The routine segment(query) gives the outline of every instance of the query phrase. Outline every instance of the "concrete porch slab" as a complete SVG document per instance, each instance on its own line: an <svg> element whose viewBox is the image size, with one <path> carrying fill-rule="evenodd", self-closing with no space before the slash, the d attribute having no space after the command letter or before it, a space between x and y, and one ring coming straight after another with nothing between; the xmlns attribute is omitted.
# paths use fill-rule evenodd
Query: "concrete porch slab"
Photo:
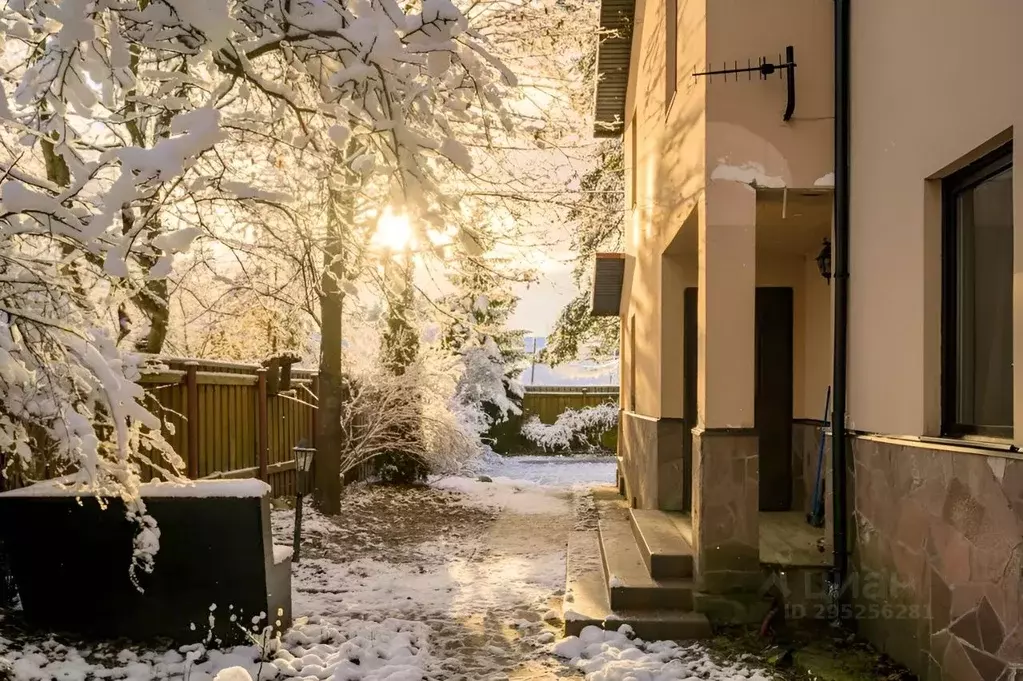
<svg viewBox="0 0 1023 681"><path fill-rule="evenodd" d="M824 549L826 537L825 528L816 528L808 524L804 513L796 511L760 513L760 559L762 564L790 567L826 567L832 564L832 553Z"/></svg>
<svg viewBox="0 0 1023 681"><path fill-rule="evenodd" d="M759 513L759 546L760 562L765 565L792 567L809 567L813 568L828 567L833 563L831 551L819 549L826 544L825 528L816 528L806 523L805 514L796 511ZM672 522L687 542L692 543L692 527L689 514L668 513Z"/></svg>

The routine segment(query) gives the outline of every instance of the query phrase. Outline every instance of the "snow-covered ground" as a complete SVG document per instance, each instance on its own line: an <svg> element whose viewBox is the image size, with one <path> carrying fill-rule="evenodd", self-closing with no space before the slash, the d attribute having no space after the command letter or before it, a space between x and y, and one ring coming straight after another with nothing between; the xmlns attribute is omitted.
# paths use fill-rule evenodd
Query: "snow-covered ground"
<svg viewBox="0 0 1023 681"><path fill-rule="evenodd" d="M381 681L587 678L596 681L665 681L669 679L759 679L762 673L743 664L715 664L702 646L637 642L622 632L583 631L583 637L559 640L561 596L564 588L566 541L589 497L589 487L614 481L614 459L549 457L489 458L482 465L483 479L446 477L422 487L396 488L356 485L346 492L341 516L326 519L309 508L304 516L302 561L293 567L295 626L278 642L210 652L200 645L167 651L79 645L19 635L0 624L0 653L15 681L81 681L100 679L208 681L220 674L220 681L288 678ZM277 509L273 515L275 536L283 543L290 535L294 513Z"/></svg>
<svg viewBox="0 0 1023 681"><path fill-rule="evenodd" d="M480 472L489 476L519 482L530 482L540 485L565 487L579 485L587 488L595 484L613 484L615 480L616 459L612 456L503 456L492 454L484 457L480 467Z"/></svg>

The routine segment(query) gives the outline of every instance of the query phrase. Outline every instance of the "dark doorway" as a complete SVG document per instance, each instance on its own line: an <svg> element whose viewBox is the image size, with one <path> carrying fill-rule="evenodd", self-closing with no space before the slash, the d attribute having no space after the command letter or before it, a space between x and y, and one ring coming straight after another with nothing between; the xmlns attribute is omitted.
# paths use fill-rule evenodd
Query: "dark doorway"
<svg viewBox="0 0 1023 681"><path fill-rule="evenodd" d="M683 511L691 512L692 486L692 429L697 423L697 335L698 331L697 316L697 288L686 288L684 292L683 307Z"/></svg>
<svg viewBox="0 0 1023 681"><path fill-rule="evenodd" d="M759 435L759 487L760 511L791 511L792 491L791 443L793 384L793 292L791 288L764 287L756 289L756 344L755 427ZM697 335L697 288L685 288L683 303L683 509L691 512L692 486L692 429L697 423Z"/></svg>
<svg viewBox="0 0 1023 681"><path fill-rule="evenodd" d="M786 511L792 508L792 463L793 339L793 292L791 288L770 287L756 289L755 418L755 427L759 436L759 502L761 511Z"/></svg>

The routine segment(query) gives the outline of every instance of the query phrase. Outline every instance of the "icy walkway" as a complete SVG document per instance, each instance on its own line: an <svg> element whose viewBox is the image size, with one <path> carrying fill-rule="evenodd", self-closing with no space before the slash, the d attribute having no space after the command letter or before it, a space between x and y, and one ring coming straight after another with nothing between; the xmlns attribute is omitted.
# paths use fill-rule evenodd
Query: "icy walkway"
<svg viewBox="0 0 1023 681"><path fill-rule="evenodd" d="M391 488L356 485L345 494L341 516L329 519L308 510L304 525L303 557L293 574L295 625L278 646L245 646L222 652L208 651L201 645L174 651L121 650L115 647L74 647L52 641L23 638L2 641L2 658L16 681L81 681L103 679L208 681L224 669L240 665L255 679L289 678L386 681L586 678L595 681L664 681L678 679L758 679L762 673L752 668L714 664L701 647L661 643L643 644L618 633L589 630L582 639L558 640L567 533L589 515L589 487L614 482L614 460L532 457L485 461L482 471L493 483L470 478L442 478L427 487ZM275 536L281 541L291 535L292 511L274 511ZM0 634L15 639L8 627L0 627Z"/></svg>

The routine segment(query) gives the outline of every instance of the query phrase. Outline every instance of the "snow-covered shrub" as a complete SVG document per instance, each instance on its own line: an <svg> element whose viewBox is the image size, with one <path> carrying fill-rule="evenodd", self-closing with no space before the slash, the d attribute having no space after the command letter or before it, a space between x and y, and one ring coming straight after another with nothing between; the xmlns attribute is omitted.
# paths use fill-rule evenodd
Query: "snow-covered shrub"
<svg viewBox="0 0 1023 681"><path fill-rule="evenodd" d="M618 404L608 402L603 404L579 409L568 409L558 416L554 424L543 424L537 416L532 416L523 424L521 431L524 437L546 451L596 450L600 448L600 436L617 425L619 412Z"/></svg>
<svg viewBox="0 0 1023 681"><path fill-rule="evenodd" d="M495 421L502 421L510 415L520 415L521 409L514 399L522 400L523 388L520 382L507 379L506 364L503 354L492 337L487 336L482 343L464 348L461 353L462 357L463 373L459 380L457 391L457 398L463 409L475 412L476 417L481 417L478 424L480 436L486 432Z"/></svg>
<svg viewBox="0 0 1023 681"><path fill-rule="evenodd" d="M345 402L342 420L345 444L342 460L342 474L391 451L416 452L431 473L453 473L463 470L483 453L482 435L490 428L491 421L482 404L482 397L491 393L481 386L489 384L485 365L447 351L438 342L422 346L414 360L399 374L390 371L377 352L351 350L349 396ZM466 385L476 385L480 392L466 390ZM482 385L475 383L467 375L483 381Z"/></svg>

